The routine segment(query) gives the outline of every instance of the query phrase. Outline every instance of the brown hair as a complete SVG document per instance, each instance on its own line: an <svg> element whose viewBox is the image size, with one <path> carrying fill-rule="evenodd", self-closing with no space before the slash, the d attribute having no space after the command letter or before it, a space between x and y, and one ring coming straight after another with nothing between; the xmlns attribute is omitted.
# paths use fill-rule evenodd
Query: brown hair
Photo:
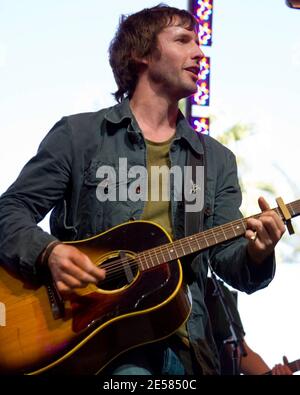
<svg viewBox="0 0 300 395"><path fill-rule="evenodd" d="M120 102L126 97L131 98L136 86L138 78L138 64L137 58L144 58L150 56L153 52L156 46L157 40L157 36L164 28L174 24L177 18L176 25L188 27L186 29L198 31L198 24L194 16L187 11L168 6L164 4L160 4L154 7L144 9L127 17L123 15L120 20L118 29L109 47L109 60L118 89L114 94L116 100Z"/></svg>

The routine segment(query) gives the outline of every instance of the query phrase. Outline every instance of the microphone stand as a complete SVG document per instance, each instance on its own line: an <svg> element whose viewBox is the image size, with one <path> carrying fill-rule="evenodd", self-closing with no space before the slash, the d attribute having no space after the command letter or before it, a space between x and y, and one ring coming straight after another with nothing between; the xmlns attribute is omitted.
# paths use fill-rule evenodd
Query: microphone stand
<svg viewBox="0 0 300 395"><path fill-rule="evenodd" d="M231 336L230 340L224 340L223 343L232 344L232 359L233 375L240 375L240 365L238 362L238 355L245 357L248 356L244 346L243 341L243 337L237 334L240 330L240 326L235 322L231 311L229 306L227 305L223 290L218 280L217 279L213 269L211 265L210 260L208 260L208 265L210 269L211 273L211 278L215 287L214 291L214 295L218 297L220 302L222 306L231 332Z"/></svg>

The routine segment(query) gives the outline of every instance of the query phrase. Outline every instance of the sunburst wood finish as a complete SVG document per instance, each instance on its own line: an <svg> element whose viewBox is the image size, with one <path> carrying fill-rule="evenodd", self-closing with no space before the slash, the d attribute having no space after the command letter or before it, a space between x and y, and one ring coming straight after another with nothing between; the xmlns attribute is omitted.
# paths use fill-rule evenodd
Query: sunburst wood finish
<svg viewBox="0 0 300 395"><path fill-rule="evenodd" d="M101 288L91 285L75 294L66 302L64 318L54 320L45 287L34 288L28 284L24 283L3 268L0 268L0 300L6 305L6 327L0 327L0 372L19 372L30 373L47 371L60 372L96 373L112 359L123 351L138 345L163 338L171 334L187 319L190 309L190 304L185 290L182 286L182 271L179 261L175 260L134 274L132 282L128 284L121 284L121 288L109 289L118 282L100 284ZM170 241L164 231L154 224L136 221L124 224L86 241L71 243L88 255L95 264L105 266L108 258L118 260L119 251L130 251L129 262L134 262L135 253L159 246ZM113 276L121 278L120 272L113 267ZM84 363L79 364L79 358ZM112 261L112 265L119 266ZM96 355L95 361L91 360Z"/></svg>
<svg viewBox="0 0 300 395"><path fill-rule="evenodd" d="M136 221L123 224L90 239L71 243L87 254L94 263L106 269L106 280L98 286L92 285L73 294L65 304L64 318L54 319L45 286L35 288L21 281L3 267L0 267L0 301L6 310L5 317L0 322L0 373L33 373L50 372L95 373L99 371L111 360L124 351L138 345L162 339L174 332L188 317L191 308L185 287L182 284L182 268L178 259L245 234L247 217L172 242L165 231L156 224L145 221ZM291 228L289 217L294 217L300 214L300 199L284 206L274 209Z"/></svg>

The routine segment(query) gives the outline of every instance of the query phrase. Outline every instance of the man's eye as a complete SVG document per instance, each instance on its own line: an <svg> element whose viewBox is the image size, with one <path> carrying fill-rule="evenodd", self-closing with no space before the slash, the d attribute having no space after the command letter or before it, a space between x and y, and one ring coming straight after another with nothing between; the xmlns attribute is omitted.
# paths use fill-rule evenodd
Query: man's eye
<svg viewBox="0 0 300 395"><path fill-rule="evenodd" d="M189 41L185 38L179 38L175 41L183 43L187 43Z"/></svg>

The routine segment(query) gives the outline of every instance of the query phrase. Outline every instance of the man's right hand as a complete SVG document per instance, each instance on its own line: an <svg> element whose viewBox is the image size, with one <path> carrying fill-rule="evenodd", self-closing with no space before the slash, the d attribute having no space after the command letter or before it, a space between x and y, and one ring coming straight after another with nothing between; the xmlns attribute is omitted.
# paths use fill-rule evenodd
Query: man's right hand
<svg viewBox="0 0 300 395"><path fill-rule="evenodd" d="M65 294L69 293L76 288L84 288L90 283L96 284L105 278L105 270L95 266L87 256L75 247L63 244L59 244L54 247L48 259L48 265L59 292Z"/></svg>

